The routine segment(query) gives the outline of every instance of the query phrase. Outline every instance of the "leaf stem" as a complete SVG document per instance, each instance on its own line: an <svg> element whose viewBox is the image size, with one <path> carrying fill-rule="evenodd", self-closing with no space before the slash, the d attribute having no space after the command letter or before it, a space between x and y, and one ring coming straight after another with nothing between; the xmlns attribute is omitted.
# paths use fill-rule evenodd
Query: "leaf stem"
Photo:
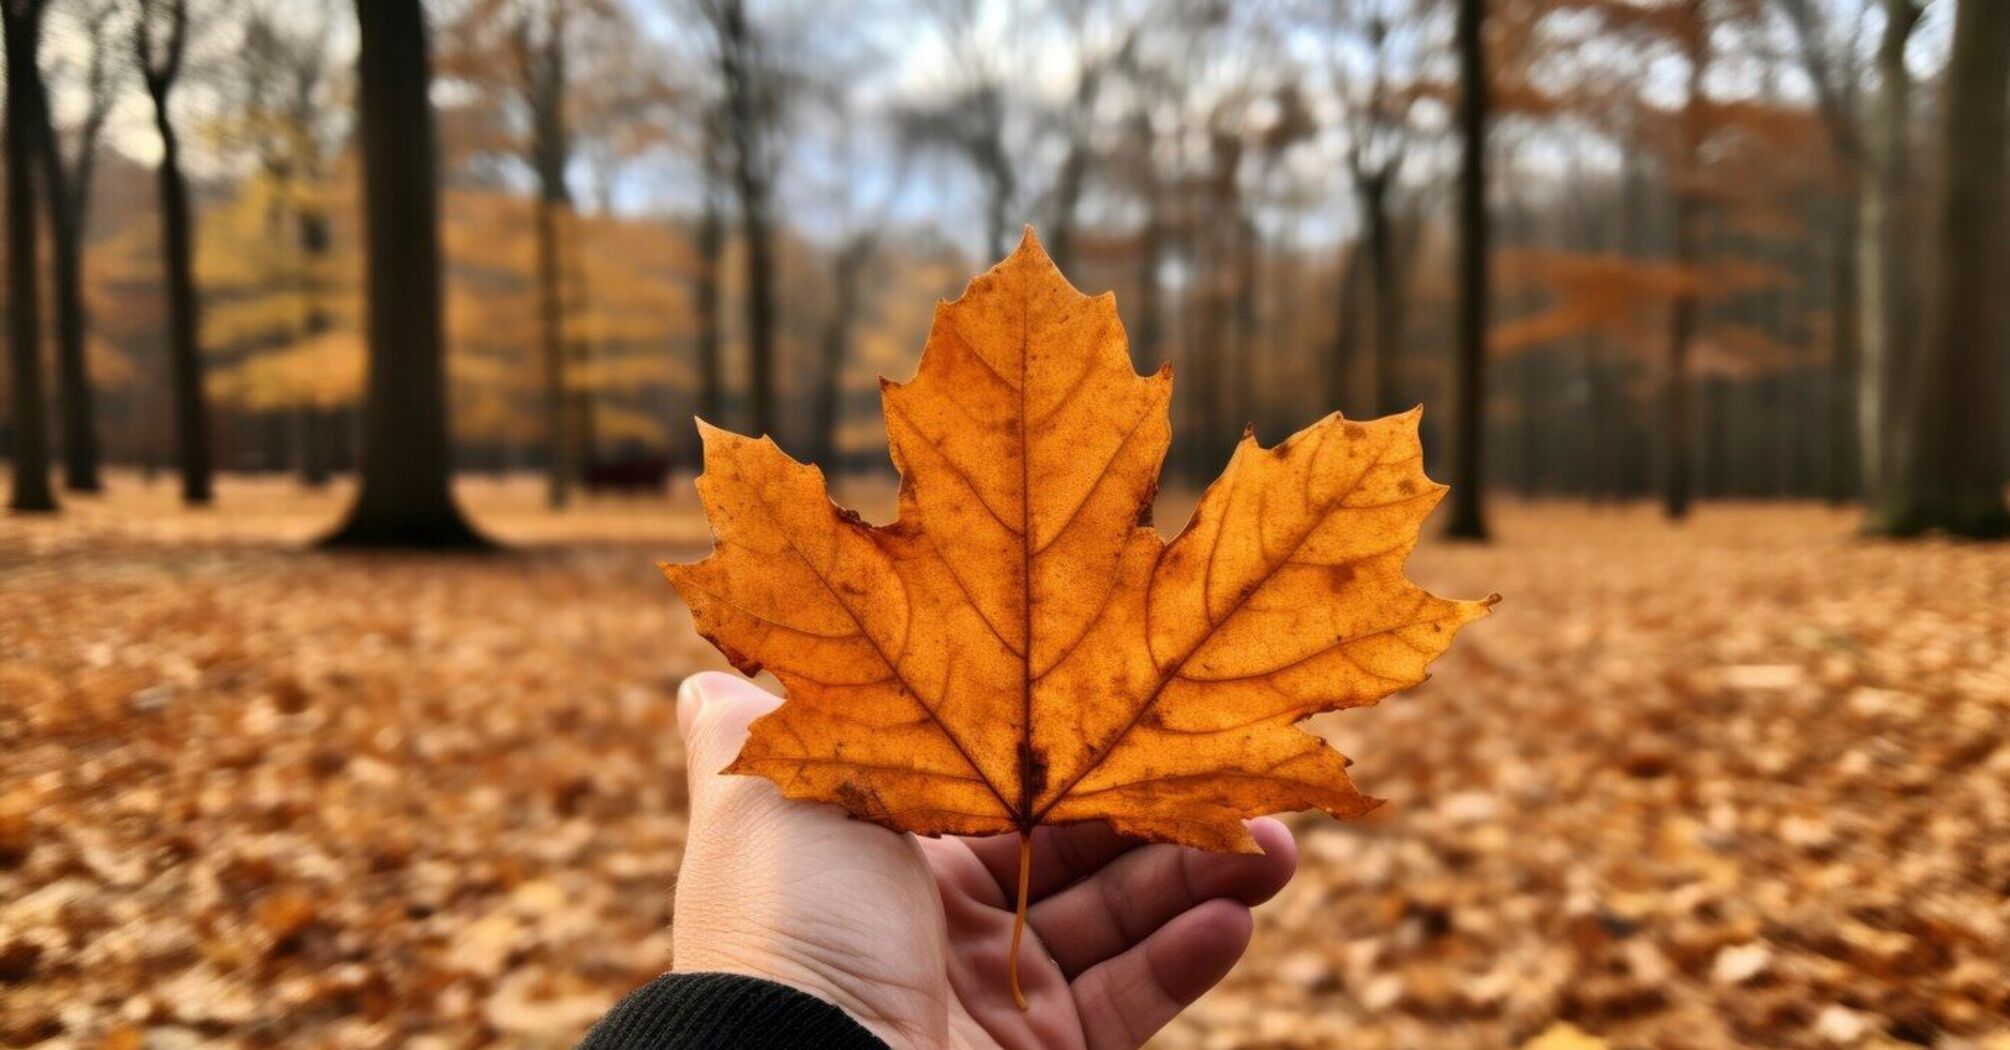
<svg viewBox="0 0 2010 1050"><path fill-rule="evenodd" d="M1021 988L1019 973L1020 946L1026 921L1031 858L1032 854L1030 829L1022 829L1020 833L1019 860L1016 906L1009 953L1008 968L1010 990L1016 1006L1022 1011L1028 1010L1028 1002Z"/></svg>

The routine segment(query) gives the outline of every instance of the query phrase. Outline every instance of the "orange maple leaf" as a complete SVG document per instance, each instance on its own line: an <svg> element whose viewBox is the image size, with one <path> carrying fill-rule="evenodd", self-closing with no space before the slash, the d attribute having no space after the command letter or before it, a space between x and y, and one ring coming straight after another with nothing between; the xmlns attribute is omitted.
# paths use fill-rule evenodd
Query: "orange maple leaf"
<svg viewBox="0 0 2010 1050"><path fill-rule="evenodd" d="M1363 424L1332 415L1268 450L1246 435L1178 538L1166 544L1148 521L1169 434L1170 369L1135 375L1112 295L1084 296L1066 282L1029 229L1018 250L938 310L914 381L881 384L892 456L902 475L897 522L878 527L831 503L820 471L789 459L770 439L752 440L702 424L706 467L698 483L717 541L706 560L662 568L692 608L698 630L746 674L769 669L787 688L787 703L758 721L730 773L764 775L791 797L836 803L861 819L924 835L1021 833L1023 873L1034 826L1103 820L1127 835L1221 851L1253 851L1245 817L1314 807L1349 818L1377 805L1349 782L1347 759L1295 724L1314 713L1364 705L1425 680L1427 664L1494 601L1447 601L1410 584L1401 568L1444 489L1423 476L1416 411Z"/></svg>

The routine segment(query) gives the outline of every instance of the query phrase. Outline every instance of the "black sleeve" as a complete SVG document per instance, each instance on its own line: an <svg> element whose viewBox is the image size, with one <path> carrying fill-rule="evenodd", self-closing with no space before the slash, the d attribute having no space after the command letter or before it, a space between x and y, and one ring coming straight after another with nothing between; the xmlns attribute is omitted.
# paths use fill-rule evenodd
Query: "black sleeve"
<svg viewBox="0 0 2010 1050"><path fill-rule="evenodd" d="M885 1044L833 1004L782 984L739 975L701 973L665 975L631 993L604 1015L576 1050L781 1050L785 1048L827 1048L831 1050L888 1050Z"/></svg>

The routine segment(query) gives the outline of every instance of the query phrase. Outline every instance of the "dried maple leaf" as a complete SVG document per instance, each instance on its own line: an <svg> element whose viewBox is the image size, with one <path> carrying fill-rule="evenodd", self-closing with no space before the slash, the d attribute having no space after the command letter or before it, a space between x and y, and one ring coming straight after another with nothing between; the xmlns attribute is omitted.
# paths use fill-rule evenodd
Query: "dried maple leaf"
<svg viewBox="0 0 2010 1050"><path fill-rule="evenodd" d="M787 687L787 703L758 721L730 773L764 775L791 797L837 803L859 818L922 835L1022 833L1022 874L1034 826L1104 820L1125 834L1214 850L1253 851L1244 817L1314 807L1348 818L1376 805L1349 782L1346 758L1294 724L1315 713L1365 705L1426 679L1426 665L1493 602L1436 598L1405 580L1401 567L1444 489L1423 476L1416 411L1363 424L1331 415L1269 450L1247 434L1181 534L1168 545L1148 522L1169 432L1170 367L1146 378L1134 374L1112 295L1086 297L1067 284L1029 229L1017 251L938 310L914 381L881 384L892 456L902 475L897 522L873 527L830 501L820 471L787 458L775 445L704 426L705 468L698 485L716 535L716 551L698 564L662 566L692 608L698 629L746 674L767 668Z"/></svg>

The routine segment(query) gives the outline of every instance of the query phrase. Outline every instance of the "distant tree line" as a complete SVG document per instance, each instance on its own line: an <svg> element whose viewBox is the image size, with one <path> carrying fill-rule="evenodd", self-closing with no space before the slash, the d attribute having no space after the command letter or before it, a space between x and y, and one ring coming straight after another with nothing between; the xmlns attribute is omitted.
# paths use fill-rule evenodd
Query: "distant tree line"
<svg viewBox="0 0 2010 1050"><path fill-rule="evenodd" d="M689 415L768 433L835 472L881 462L870 428L874 372L910 368L932 299L1005 250L1021 222L1034 222L1078 286L1116 289L1138 365L1175 364L1176 476L1210 477L1245 420L1270 437L1333 408L1368 416L1426 403L1427 446L1454 484L1447 533L1483 539L1486 491L1658 501L1678 519L1700 499L1793 497L1862 503L1869 532L2010 535L2003 485L2010 476L2010 338L2000 304L2009 8L1976 0L1302 0L1266 5L1161 5L1139 0L1051 0L1029 5L883 3L841 19L816 6L745 0L389 0L288 4L255 0L0 0L7 46L8 447L15 510L55 510L58 492L101 489L103 456L173 463L188 503L214 499L213 470L292 468L310 485L348 468L363 478L356 512L338 535L355 542L478 543L451 504L451 467L540 469L554 508L625 460L690 468ZM138 86L152 118L153 223L95 213L134 129L107 129L120 94ZM52 19L84 46L45 47Z"/></svg>

